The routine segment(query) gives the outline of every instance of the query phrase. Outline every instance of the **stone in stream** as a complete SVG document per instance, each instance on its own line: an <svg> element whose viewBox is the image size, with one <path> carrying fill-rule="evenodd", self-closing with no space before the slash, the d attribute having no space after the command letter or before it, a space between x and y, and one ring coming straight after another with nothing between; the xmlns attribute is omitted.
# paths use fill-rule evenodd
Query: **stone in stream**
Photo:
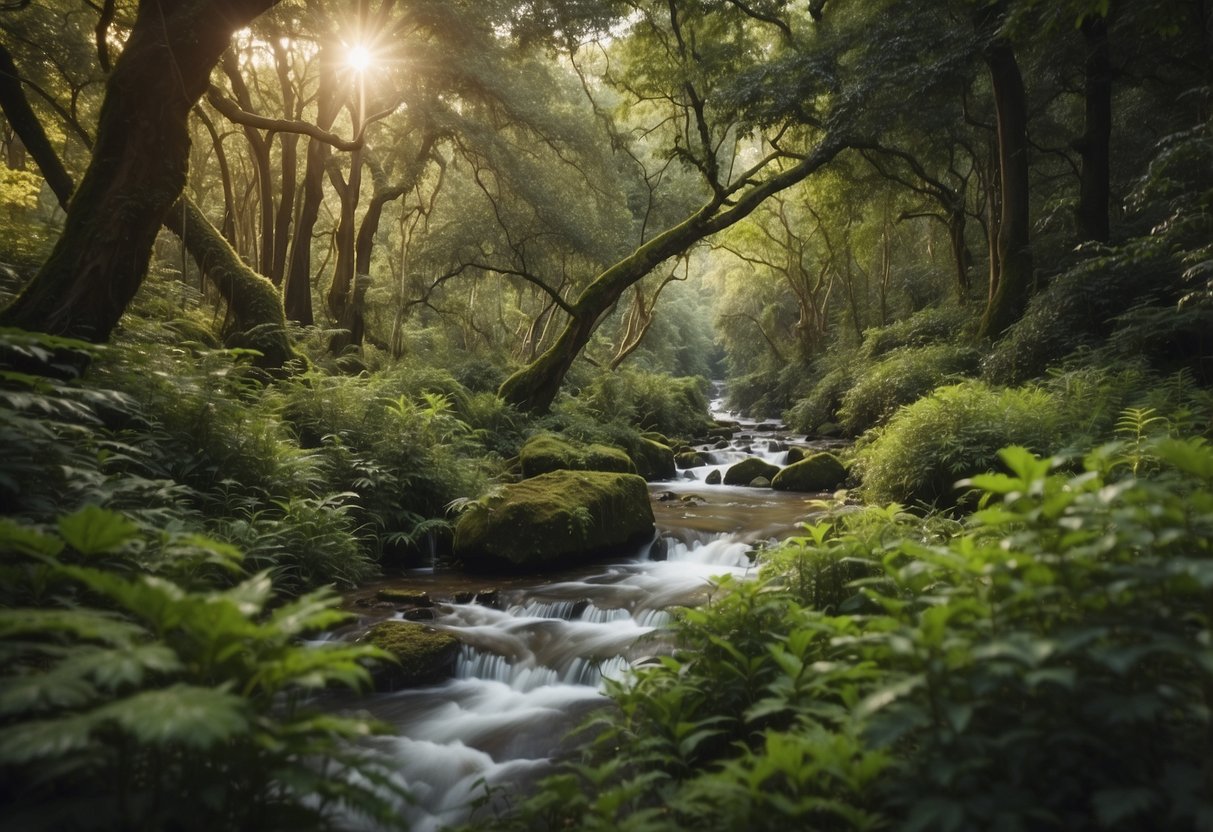
<svg viewBox="0 0 1213 832"><path fill-rule="evenodd" d="M468 570L528 571L545 569L552 565L580 563L602 554L649 539L656 529L646 481L634 474L560 470L536 476L515 484L506 485L472 503L460 516L455 529L454 556Z"/></svg>
<svg viewBox="0 0 1213 832"><path fill-rule="evenodd" d="M676 475L674 453L667 443L659 442L646 436L641 436L635 446L629 449L637 473L648 481L673 479Z"/></svg>
<svg viewBox="0 0 1213 832"><path fill-rule="evenodd" d="M712 450L724 450L730 448L730 442L725 440L719 440L712 445Z"/></svg>
<svg viewBox="0 0 1213 832"><path fill-rule="evenodd" d="M524 477L528 478L558 470L581 470L617 472L634 474L638 471L632 460L623 450L605 445L576 443L551 434L540 434L529 439L520 449L519 457Z"/></svg>
<svg viewBox="0 0 1213 832"><path fill-rule="evenodd" d="M771 481L780 470L778 466L770 464L757 457L751 457L735 464L726 471L723 478L723 483L727 485L749 485L756 477L764 477Z"/></svg>
<svg viewBox="0 0 1213 832"><path fill-rule="evenodd" d="M764 476L756 477L748 483L748 486L754 488L767 488L771 487L771 480Z"/></svg>
<svg viewBox="0 0 1213 832"><path fill-rule="evenodd" d="M428 593L421 590L397 587L388 587L377 590L376 597L380 600L394 603L399 605L413 607L431 607L433 602Z"/></svg>
<svg viewBox="0 0 1213 832"><path fill-rule="evenodd" d="M710 471L705 478L705 484L714 485L722 484L722 477L720 469Z"/></svg>
<svg viewBox="0 0 1213 832"><path fill-rule="evenodd" d="M788 449L784 464L789 465L793 464L802 460L806 457L806 453L805 449L797 446L793 446Z"/></svg>
<svg viewBox="0 0 1213 832"><path fill-rule="evenodd" d="M817 453L784 468L773 478L771 485L774 490L802 492L829 491L838 487L846 478L846 469L834 455L829 453Z"/></svg>
<svg viewBox="0 0 1213 832"><path fill-rule="evenodd" d="M412 621L389 620L376 624L359 639L386 651L398 660L398 664L381 663L372 672L377 690L390 690L438 683L453 676L460 642L452 633L437 630Z"/></svg>
<svg viewBox="0 0 1213 832"><path fill-rule="evenodd" d="M675 457L675 464L678 469L683 470L701 466L708 464L707 459L700 453L694 450L691 450L678 453Z"/></svg>

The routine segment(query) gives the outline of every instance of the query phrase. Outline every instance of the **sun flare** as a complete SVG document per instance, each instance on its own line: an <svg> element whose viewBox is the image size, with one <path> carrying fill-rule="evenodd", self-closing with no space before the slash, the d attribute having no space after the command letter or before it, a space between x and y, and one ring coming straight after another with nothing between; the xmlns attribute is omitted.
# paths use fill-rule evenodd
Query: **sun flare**
<svg viewBox="0 0 1213 832"><path fill-rule="evenodd" d="M372 56L370 51L365 45L355 45L348 48L346 56L346 62L349 67L358 72L363 72L369 68L372 62Z"/></svg>

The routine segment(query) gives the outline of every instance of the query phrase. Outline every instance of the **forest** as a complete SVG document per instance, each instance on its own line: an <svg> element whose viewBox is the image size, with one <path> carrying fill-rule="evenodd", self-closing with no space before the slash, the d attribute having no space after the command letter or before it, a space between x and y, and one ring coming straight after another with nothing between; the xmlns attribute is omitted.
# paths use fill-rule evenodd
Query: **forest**
<svg viewBox="0 0 1213 832"><path fill-rule="evenodd" d="M0 0L0 826L24 830L1183 830L1213 829L1213 1L1205 0Z"/></svg>

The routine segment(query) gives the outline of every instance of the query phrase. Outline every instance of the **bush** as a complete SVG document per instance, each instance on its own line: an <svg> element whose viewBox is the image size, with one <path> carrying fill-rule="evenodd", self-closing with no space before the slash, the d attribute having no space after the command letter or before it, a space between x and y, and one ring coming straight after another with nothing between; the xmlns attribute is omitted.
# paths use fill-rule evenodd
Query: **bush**
<svg viewBox="0 0 1213 832"><path fill-rule="evenodd" d="M594 377L566 407L575 412L581 412L603 422L619 421L642 431L655 431L669 436L694 437L705 431L711 424L708 414L708 382L700 377L673 378L663 374L646 372L632 368L624 368L612 373L601 373Z"/></svg>
<svg viewBox="0 0 1213 832"><path fill-rule="evenodd" d="M1066 444L1066 430L1056 398L1040 388L998 389L975 380L936 389L933 393L900 410L857 451L856 462L865 498L874 503L895 502L905 504L954 505L959 496L953 486L959 479L997 467L999 449L1009 444L1019 444L1038 452L1053 452Z"/></svg>
<svg viewBox="0 0 1213 832"><path fill-rule="evenodd" d="M844 365L829 371L822 375L813 386L807 396L799 400L785 415L785 420L791 429L810 434L815 433L823 424L835 421L844 397L853 384L858 371L857 367Z"/></svg>
<svg viewBox="0 0 1213 832"><path fill-rule="evenodd" d="M978 369L979 353L971 348L946 345L897 349L864 371L843 397L836 416L847 435L855 436L888 420L899 407L913 402L949 378L973 374Z"/></svg>
<svg viewBox="0 0 1213 832"><path fill-rule="evenodd" d="M1208 748L1196 741L1213 727L1206 700L1213 678L1207 598L1213 583L1213 449L1203 442L1166 439L1145 447L1157 474L1148 480L1128 477L1132 447L1107 446L1079 473L1058 473L1060 460L1040 459L1017 447L1002 452L1003 473L973 479L982 508L965 524L935 520L922 525L902 512L873 510L825 519L770 562L799 595L762 583L723 583L708 607L683 613L675 625L676 654L634 671L632 678L611 688L619 709L604 713L584 760L567 766L494 828L701 830L874 829L1069 829L1073 830L1206 829L1213 820L1213 798L1205 787ZM827 610L804 606L821 592Z"/></svg>
<svg viewBox="0 0 1213 832"><path fill-rule="evenodd" d="M898 349L959 342L969 330L973 322L970 313L957 306L925 308L904 319L882 327L865 330L859 352L860 357L867 361L877 360Z"/></svg>
<svg viewBox="0 0 1213 832"><path fill-rule="evenodd" d="M344 621L336 595L326 589L284 605L273 605L272 582L263 572L226 591L190 588L175 577L194 574L200 561L224 570L239 570L240 553L221 543L162 530L151 538L124 516L92 506L59 518L53 530L0 520L4 580L0 582L0 713L0 822L13 829L257 829L326 827L338 813L369 815L382 824L399 824L391 810L387 769L354 741L381 728L365 719L319 710L313 695L330 687L361 690L370 682L365 662L387 656L374 648L333 643L303 646L298 639ZM162 563L159 576L145 575L137 556L156 537L170 537L177 558Z"/></svg>

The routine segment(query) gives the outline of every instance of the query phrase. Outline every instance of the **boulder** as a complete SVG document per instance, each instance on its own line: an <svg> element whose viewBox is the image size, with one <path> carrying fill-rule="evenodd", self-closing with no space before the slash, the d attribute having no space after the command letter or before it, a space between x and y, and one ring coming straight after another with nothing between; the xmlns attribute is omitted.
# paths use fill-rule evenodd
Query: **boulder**
<svg viewBox="0 0 1213 832"><path fill-rule="evenodd" d="M673 445L670 439L663 434L655 431L647 431L640 434L641 438L669 447Z"/></svg>
<svg viewBox="0 0 1213 832"><path fill-rule="evenodd" d="M796 446L793 446L788 449L784 465L790 465L803 460L806 456L806 452L804 448Z"/></svg>
<svg viewBox="0 0 1213 832"><path fill-rule="evenodd" d="M674 459L675 464L678 469L683 470L708 464L707 459L700 453L693 450L677 453Z"/></svg>
<svg viewBox="0 0 1213 832"><path fill-rule="evenodd" d="M704 480L705 484L714 485L721 484L722 480L722 476L719 469L715 469L708 473Z"/></svg>
<svg viewBox="0 0 1213 832"><path fill-rule="evenodd" d="M816 453L781 470L772 480L772 488L783 491L807 492L830 491L842 484L846 477L846 469L834 455L827 453Z"/></svg>
<svg viewBox="0 0 1213 832"><path fill-rule="evenodd" d="M375 625L359 639L382 649L396 658L400 664L382 664L373 673L377 690L387 690L439 683L453 676L460 643L451 633L434 629L413 621L387 620Z"/></svg>
<svg viewBox="0 0 1213 832"><path fill-rule="evenodd" d="M764 476L760 476L753 479L748 485L753 488L767 488L771 487L771 480Z"/></svg>
<svg viewBox="0 0 1213 832"><path fill-rule="evenodd" d="M636 473L636 466L625 452L617 448L598 444L585 445L567 440L551 434L540 434L529 439L520 450L519 456L524 478L528 478L558 470L580 470Z"/></svg>
<svg viewBox="0 0 1213 832"><path fill-rule="evenodd" d="M844 436L843 428L838 424L833 422L826 422L819 426L816 431L817 435L824 438L836 438Z"/></svg>
<svg viewBox="0 0 1213 832"><path fill-rule="evenodd" d="M632 459L637 473L649 481L673 479L676 475L675 460L674 453L668 445L642 436L630 450Z"/></svg>
<svg viewBox="0 0 1213 832"><path fill-rule="evenodd" d="M773 480L776 475L780 470L778 466L772 465L757 457L751 457L735 464L726 471L723 478L723 483L727 485L747 485L758 477L765 477L769 480Z"/></svg>
<svg viewBox="0 0 1213 832"><path fill-rule="evenodd" d="M646 482L635 474L559 470L507 485L469 505L460 516L455 528L454 555L468 570L527 571L543 569L551 565L578 563L648 539L654 532L654 519Z"/></svg>
<svg viewBox="0 0 1213 832"><path fill-rule="evenodd" d="M433 602L428 593L422 590L397 587L387 587L377 590L376 597L380 600L394 603L399 605L415 607L431 607Z"/></svg>

